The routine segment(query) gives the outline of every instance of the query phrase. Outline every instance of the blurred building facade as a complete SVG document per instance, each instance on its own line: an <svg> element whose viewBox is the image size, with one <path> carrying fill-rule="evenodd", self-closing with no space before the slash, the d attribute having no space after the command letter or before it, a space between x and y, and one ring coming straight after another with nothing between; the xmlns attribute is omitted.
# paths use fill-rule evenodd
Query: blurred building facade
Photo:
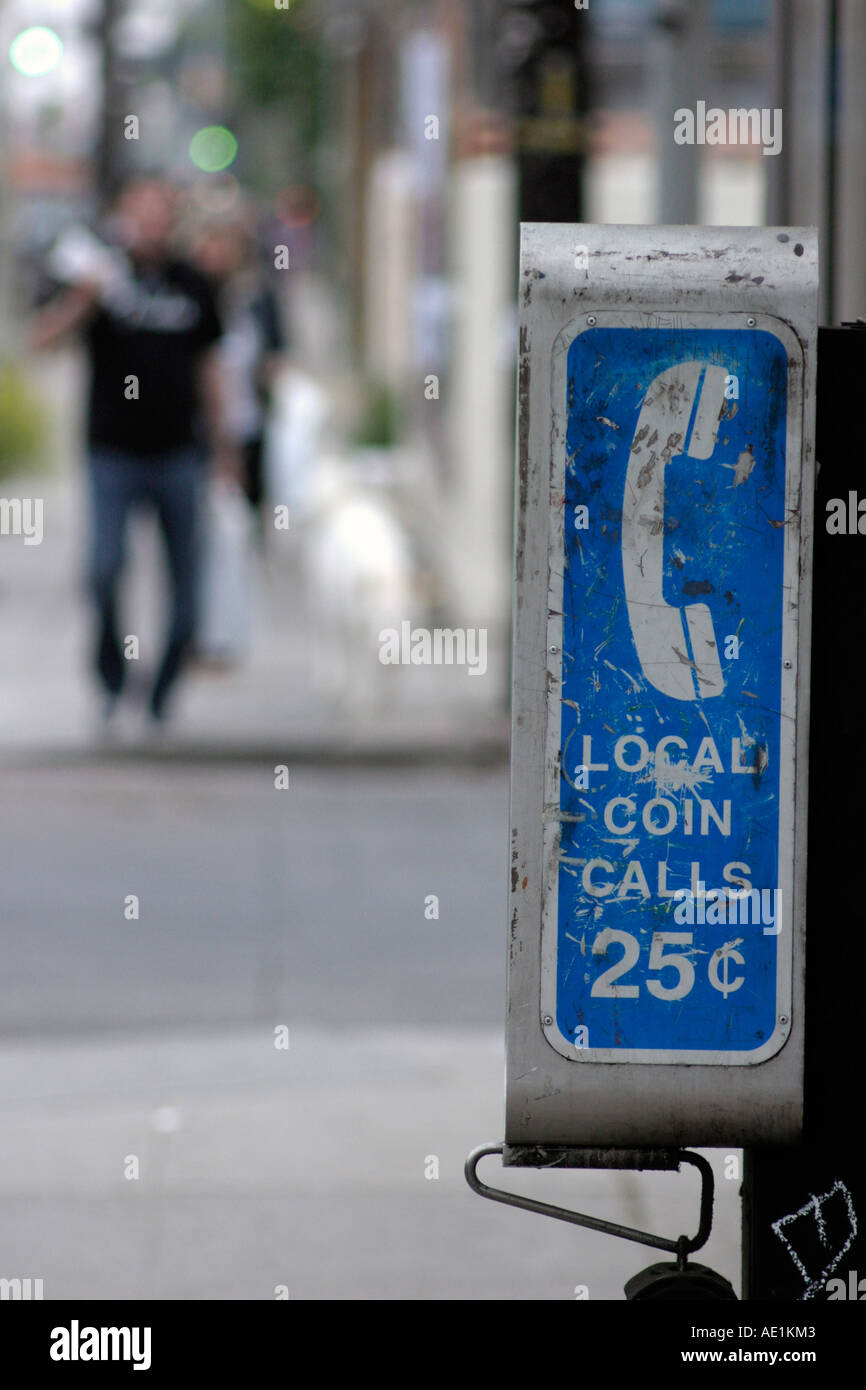
<svg viewBox="0 0 866 1390"><path fill-rule="evenodd" d="M754 146L720 144L690 151L673 146L671 112L695 92L709 105L764 108L775 101L780 51L818 40L829 11L825 0L799 0L789 8L758 0L593 0L583 10L566 0L296 0L287 8L272 0L45 0L38 17L63 43L63 62L44 76L27 76L6 63L3 96L11 195L4 214L19 247L37 259L65 219L89 214L123 169L160 167L188 185L205 210L218 213L240 191L255 202L266 245L286 241L295 273L318 279L318 300L334 318L334 348L316 365L343 393L356 424L372 419L364 440L390 452L396 490L422 566L439 576L427 592L455 623L486 623L505 640L509 605L517 238L520 217L617 223L677 220L752 225L783 213L809 220L808 198L796 197L790 150L778 162ZM195 168L188 151L193 134L214 124L237 137L237 157L224 170ZM0 20L4 49L35 18L30 0L9 0ZM809 124L801 100L791 112L792 126ZM123 122L136 114L140 135L130 141ZM808 127L817 149L826 132Z"/></svg>

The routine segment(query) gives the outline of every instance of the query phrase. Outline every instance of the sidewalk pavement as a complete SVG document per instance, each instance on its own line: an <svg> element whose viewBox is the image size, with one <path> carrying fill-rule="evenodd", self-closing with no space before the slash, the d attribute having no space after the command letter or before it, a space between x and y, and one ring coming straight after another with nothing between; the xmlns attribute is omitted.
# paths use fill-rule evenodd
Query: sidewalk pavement
<svg viewBox="0 0 866 1390"><path fill-rule="evenodd" d="M474 1146L501 1138L501 1036L471 1029L291 1029L289 1050L275 1050L272 1028L262 1026L90 1040L60 1038L0 1049L0 1224L3 1230L3 1277L43 1278L45 1299L273 1299L281 1285L294 1299L620 1299L627 1278L663 1257L657 1251L484 1200L470 1191L463 1177L464 1158ZM697 1229L699 1183L690 1169L678 1174L504 1171L496 1158L486 1158L479 1171L483 1181L671 1237ZM738 1284L739 1182L725 1178L723 1151L709 1151L716 1178L715 1222L710 1243L696 1257Z"/></svg>

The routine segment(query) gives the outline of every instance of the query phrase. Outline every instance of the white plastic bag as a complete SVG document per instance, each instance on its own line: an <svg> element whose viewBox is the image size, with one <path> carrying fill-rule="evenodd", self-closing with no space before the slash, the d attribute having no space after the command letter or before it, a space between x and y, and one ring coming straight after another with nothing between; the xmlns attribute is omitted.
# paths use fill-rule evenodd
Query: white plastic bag
<svg viewBox="0 0 866 1390"><path fill-rule="evenodd" d="M82 224L73 224L60 233L47 258L47 266L52 276L61 283L75 285L88 281L100 282L104 291L108 291L130 280L130 269L128 261L122 250L106 245L88 228Z"/></svg>
<svg viewBox="0 0 866 1390"><path fill-rule="evenodd" d="M202 658L223 664L235 664L247 654L252 636L252 602L253 520L249 506L242 492L236 485L219 480L209 482L203 521L204 529L197 650Z"/></svg>

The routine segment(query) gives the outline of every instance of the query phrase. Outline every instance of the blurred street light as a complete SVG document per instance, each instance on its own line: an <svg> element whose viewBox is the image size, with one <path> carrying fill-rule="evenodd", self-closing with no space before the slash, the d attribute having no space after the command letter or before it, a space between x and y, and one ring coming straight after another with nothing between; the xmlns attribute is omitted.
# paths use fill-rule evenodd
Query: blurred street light
<svg viewBox="0 0 866 1390"><path fill-rule="evenodd" d="M23 31L17 35L10 45L9 58L14 68L23 75L36 77L44 75L54 70L61 61L63 54L63 44L59 36L51 29L40 26L34 26Z"/></svg>
<svg viewBox="0 0 866 1390"><path fill-rule="evenodd" d="M224 126L214 125L197 130L190 143L189 150L190 157L195 165L204 172L220 172L226 169L233 163L238 151L238 141L234 134Z"/></svg>

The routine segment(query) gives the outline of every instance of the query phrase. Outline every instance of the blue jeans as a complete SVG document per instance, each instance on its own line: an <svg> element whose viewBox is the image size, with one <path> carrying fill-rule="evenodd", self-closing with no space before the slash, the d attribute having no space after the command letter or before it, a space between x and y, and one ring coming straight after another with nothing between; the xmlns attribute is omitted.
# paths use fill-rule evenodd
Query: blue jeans
<svg viewBox="0 0 866 1390"><path fill-rule="evenodd" d="M89 586L96 605L98 626L94 665L107 693L115 697L123 688L126 666L118 628L118 588L125 561L127 523L130 512L143 506L154 508L165 545L171 588L171 609L163 654L150 695L150 713L159 718L164 712L167 697L182 669L195 634L200 548L200 505L206 473L205 459L199 450L190 448L167 454L135 455L112 449L97 448L89 458L91 525Z"/></svg>

